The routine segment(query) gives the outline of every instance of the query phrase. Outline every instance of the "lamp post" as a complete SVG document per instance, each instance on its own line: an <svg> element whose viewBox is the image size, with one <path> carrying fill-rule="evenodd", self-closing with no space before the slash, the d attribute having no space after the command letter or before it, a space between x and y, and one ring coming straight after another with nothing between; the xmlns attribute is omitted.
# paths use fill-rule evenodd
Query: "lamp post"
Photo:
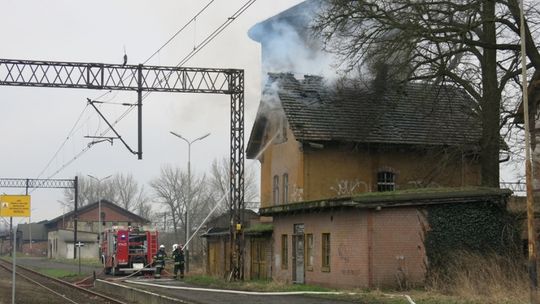
<svg viewBox="0 0 540 304"><path fill-rule="evenodd" d="M101 200L99 192L98 193L98 248L100 248L101 234L102 223L101 218L102 218L101 213ZM113 175L110 175L100 179L91 175L88 174L87 176L97 181L98 189L98 191L101 191L100 187L100 183L105 180L111 177Z"/></svg>
<svg viewBox="0 0 540 304"><path fill-rule="evenodd" d="M192 197L191 190L191 169L190 160L191 150L191 146L194 142L199 141L209 136L211 134L209 133L194 139L190 141L179 134L172 131L170 131L171 134L185 141L188 145L188 199L186 203L186 229L185 233L186 233L184 248L185 254L185 271L188 272L189 270L189 249L188 243L190 236L190 225L189 212L191 208L191 201Z"/></svg>

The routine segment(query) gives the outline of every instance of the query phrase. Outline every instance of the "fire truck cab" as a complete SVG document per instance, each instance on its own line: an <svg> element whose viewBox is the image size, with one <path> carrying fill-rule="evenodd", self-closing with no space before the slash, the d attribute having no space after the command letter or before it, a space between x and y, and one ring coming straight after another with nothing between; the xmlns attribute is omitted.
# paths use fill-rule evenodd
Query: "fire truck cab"
<svg viewBox="0 0 540 304"><path fill-rule="evenodd" d="M105 273L114 275L118 274L131 273L136 271L147 272L154 272L156 268L152 267L153 263L153 258L158 249L158 232L141 229L137 227L114 227L103 232L100 249L101 260L104 266Z"/></svg>

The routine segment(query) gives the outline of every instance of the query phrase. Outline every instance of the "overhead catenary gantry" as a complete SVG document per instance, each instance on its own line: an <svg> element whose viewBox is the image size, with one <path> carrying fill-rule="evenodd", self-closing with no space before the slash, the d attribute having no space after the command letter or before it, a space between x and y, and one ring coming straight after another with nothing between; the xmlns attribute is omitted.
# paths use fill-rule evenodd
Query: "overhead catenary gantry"
<svg viewBox="0 0 540 304"><path fill-rule="evenodd" d="M90 89L103 90L120 90L137 92L138 124L138 147L137 152L131 149L124 143L132 153L137 155L138 159L142 159L142 112L143 92L166 92L189 93L224 94L230 95L231 106L230 119L230 186L229 190L231 221L231 244L234 244L232 261L234 278L243 279L244 274L243 239L243 230L237 230L237 224L243 224L244 194L244 71L239 69L199 68L132 65L25 60L0 59L0 85L7 86L19 86Z"/></svg>

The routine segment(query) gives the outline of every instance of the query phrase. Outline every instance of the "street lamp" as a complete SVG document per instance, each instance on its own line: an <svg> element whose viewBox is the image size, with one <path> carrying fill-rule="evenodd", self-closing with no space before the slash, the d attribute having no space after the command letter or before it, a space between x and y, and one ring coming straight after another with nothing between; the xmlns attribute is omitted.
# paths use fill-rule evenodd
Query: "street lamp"
<svg viewBox="0 0 540 304"><path fill-rule="evenodd" d="M170 131L171 134L185 141L188 145L188 200L186 204L186 229L185 233L186 233L184 248L185 254L185 265L186 265L185 269L187 273L189 270L189 250L188 241L190 237L190 232L189 211L191 208L191 201L192 197L191 190L191 169L190 160L191 150L191 146L194 142L199 141L209 136L210 132L200 137L194 139L190 141L179 134L172 131Z"/></svg>
<svg viewBox="0 0 540 304"><path fill-rule="evenodd" d="M99 193L99 192L98 193L98 248L100 248L102 222L101 219L102 218L101 213L101 199ZM101 179L98 178L88 174L87 176L97 181L98 190L101 191L100 187L100 183L105 180L111 177L112 175L107 176Z"/></svg>

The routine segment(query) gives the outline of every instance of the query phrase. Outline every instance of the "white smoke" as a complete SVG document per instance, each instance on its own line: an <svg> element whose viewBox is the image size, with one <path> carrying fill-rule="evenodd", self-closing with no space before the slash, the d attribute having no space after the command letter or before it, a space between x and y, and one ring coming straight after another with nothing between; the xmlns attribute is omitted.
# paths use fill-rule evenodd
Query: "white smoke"
<svg viewBox="0 0 540 304"><path fill-rule="evenodd" d="M307 74L323 76L328 79L335 78L337 74L336 69L331 65L336 61L332 55L324 51L322 42L312 34L310 27L319 8L319 1L308 0L302 3L273 17L255 25L249 30L249 36L254 40L261 43L262 49L262 69L263 77L269 73L280 73L289 72L298 75L303 75Z"/></svg>

